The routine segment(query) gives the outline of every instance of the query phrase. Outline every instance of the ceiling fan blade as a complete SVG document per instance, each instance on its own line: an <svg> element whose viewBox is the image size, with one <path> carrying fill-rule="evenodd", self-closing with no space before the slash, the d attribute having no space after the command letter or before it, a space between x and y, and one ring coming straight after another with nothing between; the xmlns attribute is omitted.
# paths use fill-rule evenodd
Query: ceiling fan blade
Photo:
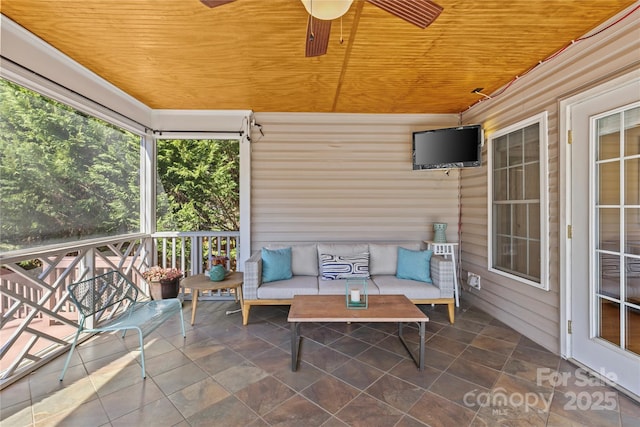
<svg viewBox="0 0 640 427"><path fill-rule="evenodd" d="M442 12L443 8L437 4L429 0L415 0L409 1L387 0L368 0L368 2L373 4L388 12L417 26L424 29L434 21L439 15Z"/></svg>
<svg viewBox="0 0 640 427"><path fill-rule="evenodd" d="M234 0L200 0L204 5L209 7L212 8L223 5L229 3L236 1Z"/></svg>
<svg viewBox="0 0 640 427"><path fill-rule="evenodd" d="M325 20L320 20L309 16L307 28L306 41L306 57L320 56L326 54L328 45L331 26L331 21Z"/></svg>

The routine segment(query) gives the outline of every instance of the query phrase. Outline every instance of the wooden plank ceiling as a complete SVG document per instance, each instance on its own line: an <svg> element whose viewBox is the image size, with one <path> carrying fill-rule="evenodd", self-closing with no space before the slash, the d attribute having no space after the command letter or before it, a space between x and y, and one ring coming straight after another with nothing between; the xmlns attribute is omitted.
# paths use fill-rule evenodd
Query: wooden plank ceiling
<svg viewBox="0 0 640 427"><path fill-rule="evenodd" d="M344 17L333 22L327 55L305 58L305 37L308 14L299 0L240 0L210 9L197 0L2 0L2 13L91 70L150 107L158 109L249 109L259 112L439 113L455 113L463 111L479 99L479 95L470 92L475 88L491 93L573 40L581 36L633 3L629 0L436 0L445 9L430 27L420 29L363 0L356 0Z"/></svg>

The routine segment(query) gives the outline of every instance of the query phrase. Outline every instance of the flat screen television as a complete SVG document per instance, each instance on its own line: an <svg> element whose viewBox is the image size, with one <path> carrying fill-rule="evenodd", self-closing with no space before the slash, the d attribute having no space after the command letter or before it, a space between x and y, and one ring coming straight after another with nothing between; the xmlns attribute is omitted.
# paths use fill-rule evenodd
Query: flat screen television
<svg viewBox="0 0 640 427"><path fill-rule="evenodd" d="M481 167L481 153L483 138L482 125L469 125L455 127L414 132L412 149L413 161L413 170L444 169L472 167Z"/></svg>

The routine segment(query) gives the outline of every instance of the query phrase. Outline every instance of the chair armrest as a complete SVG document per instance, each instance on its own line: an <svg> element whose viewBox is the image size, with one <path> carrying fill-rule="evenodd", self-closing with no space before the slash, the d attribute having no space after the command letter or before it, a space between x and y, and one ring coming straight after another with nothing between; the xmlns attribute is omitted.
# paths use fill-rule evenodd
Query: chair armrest
<svg viewBox="0 0 640 427"><path fill-rule="evenodd" d="M431 278L434 285L440 289L441 298L454 298L454 267L451 259L446 259L441 255L433 255L430 262L431 270Z"/></svg>
<svg viewBox="0 0 640 427"><path fill-rule="evenodd" d="M262 283L262 263L261 252L255 252L250 258L245 261L244 280L242 290L244 300L254 300L258 299L257 294L257 289Z"/></svg>

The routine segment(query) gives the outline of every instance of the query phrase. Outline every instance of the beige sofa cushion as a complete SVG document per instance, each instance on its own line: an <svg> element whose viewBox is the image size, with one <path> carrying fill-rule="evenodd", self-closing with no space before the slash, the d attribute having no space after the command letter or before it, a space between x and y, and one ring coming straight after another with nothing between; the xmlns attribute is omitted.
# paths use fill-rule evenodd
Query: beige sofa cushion
<svg viewBox="0 0 640 427"><path fill-rule="evenodd" d="M422 245L418 242L397 245L399 244L369 244L370 261L369 266L369 271L371 275L395 275L397 270L398 247L402 247L411 250L420 250Z"/></svg>
<svg viewBox="0 0 640 427"><path fill-rule="evenodd" d="M398 278L394 275L383 275L372 277L376 284L381 295L403 294L410 299L436 299L442 297L439 289L435 285L424 282Z"/></svg>
<svg viewBox="0 0 640 427"><path fill-rule="evenodd" d="M316 244L286 245L277 244L279 245L272 245L266 246L270 249L278 249L288 247L292 247L291 262L291 268L293 276L318 276L319 274L317 257L318 258L317 248Z"/></svg>
<svg viewBox="0 0 640 427"><path fill-rule="evenodd" d="M321 254L346 255L353 255L361 253L368 252L369 245L366 243L352 243L354 244L346 243L318 243L318 256Z"/></svg>
<svg viewBox="0 0 640 427"><path fill-rule="evenodd" d="M262 284L257 290L258 299L292 299L296 295L318 295L318 278L316 277L299 275L287 280L277 281Z"/></svg>

